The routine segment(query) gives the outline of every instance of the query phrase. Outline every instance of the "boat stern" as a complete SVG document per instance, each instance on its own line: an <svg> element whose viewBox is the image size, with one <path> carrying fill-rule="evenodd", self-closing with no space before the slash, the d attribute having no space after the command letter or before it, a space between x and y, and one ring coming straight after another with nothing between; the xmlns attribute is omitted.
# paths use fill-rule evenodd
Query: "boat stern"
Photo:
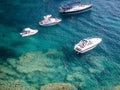
<svg viewBox="0 0 120 90"><path fill-rule="evenodd" d="M60 14L61 13L65 12L64 11L61 6L59 9Z"/></svg>
<svg viewBox="0 0 120 90"><path fill-rule="evenodd" d="M74 49L75 51L80 53L81 52L81 48L77 45L79 44L75 44Z"/></svg>

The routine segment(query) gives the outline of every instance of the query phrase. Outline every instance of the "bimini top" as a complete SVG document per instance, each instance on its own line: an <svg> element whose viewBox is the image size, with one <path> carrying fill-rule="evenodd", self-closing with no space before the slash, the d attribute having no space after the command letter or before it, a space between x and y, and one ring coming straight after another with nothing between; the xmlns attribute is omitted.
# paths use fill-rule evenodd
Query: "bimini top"
<svg viewBox="0 0 120 90"><path fill-rule="evenodd" d="M67 9L71 9L73 6L80 5L82 3L80 2L71 2L73 3L69 3L61 6L61 8L67 10Z"/></svg>
<svg viewBox="0 0 120 90"><path fill-rule="evenodd" d="M43 17L45 19L51 18L53 16L50 14Z"/></svg>

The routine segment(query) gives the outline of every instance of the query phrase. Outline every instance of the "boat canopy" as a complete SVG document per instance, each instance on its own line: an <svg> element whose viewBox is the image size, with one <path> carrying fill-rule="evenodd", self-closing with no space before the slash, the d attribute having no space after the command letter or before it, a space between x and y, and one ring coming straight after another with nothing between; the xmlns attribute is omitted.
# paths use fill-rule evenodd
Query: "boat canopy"
<svg viewBox="0 0 120 90"><path fill-rule="evenodd" d="M79 2L74 2L63 5L61 8L66 10L69 9L70 9L74 6L81 4L80 0Z"/></svg>
<svg viewBox="0 0 120 90"><path fill-rule="evenodd" d="M45 16L44 15L44 19L51 18L53 16L50 14Z"/></svg>
<svg viewBox="0 0 120 90"><path fill-rule="evenodd" d="M30 31L32 29L30 28L26 28L22 31Z"/></svg>

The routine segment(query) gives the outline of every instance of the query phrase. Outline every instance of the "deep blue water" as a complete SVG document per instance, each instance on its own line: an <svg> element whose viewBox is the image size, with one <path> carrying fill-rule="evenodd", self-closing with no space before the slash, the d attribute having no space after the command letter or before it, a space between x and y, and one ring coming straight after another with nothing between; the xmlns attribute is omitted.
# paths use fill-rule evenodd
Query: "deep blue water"
<svg viewBox="0 0 120 90"><path fill-rule="evenodd" d="M120 0L92 0L93 5L92 9L86 12L78 14L72 15L61 15L58 10L59 10L59 6L67 2L73 1L75 0L15 0L11 1L9 0L0 0L0 67L1 71L0 76L0 80L21 80L25 81L28 85L32 86L38 89L41 86L50 83L62 82L66 82L70 83L75 86L79 90L114 90L115 86L120 85ZM74 45L84 38L88 38L89 37L101 37L103 40L97 47L90 51L86 53L82 54L77 54L73 49ZM54 18L55 16L60 18L63 20L59 24L51 27L43 27L39 26L38 22L43 18L43 16L48 14L52 14ZM23 38L19 34L25 27L29 27L40 31L35 35ZM90 3L90 0L82 1L85 4ZM10 72L16 73L14 74Z"/></svg>

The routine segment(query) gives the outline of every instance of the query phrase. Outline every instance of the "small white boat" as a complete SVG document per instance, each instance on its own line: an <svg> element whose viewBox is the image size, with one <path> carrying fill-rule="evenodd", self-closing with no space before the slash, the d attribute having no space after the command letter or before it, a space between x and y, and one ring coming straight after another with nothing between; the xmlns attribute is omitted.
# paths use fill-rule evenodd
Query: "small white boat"
<svg viewBox="0 0 120 90"><path fill-rule="evenodd" d="M44 16L44 19L38 23L42 26L50 26L58 24L60 21L61 23L61 19L56 18L52 18L52 15L48 15Z"/></svg>
<svg viewBox="0 0 120 90"><path fill-rule="evenodd" d="M74 49L76 51L79 53L84 53L96 47L102 40L102 38L89 38L81 40L78 44L75 44Z"/></svg>
<svg viewBox="0 0 120 90"><path fill-rule="evenodd" d="M72 3L66 4L60 7L60 13L65 14L73 13L82 12L89 10L91 8L92 8L93 5L91 4L86 5L82 5L81 2L74 2Z"/></svg>
<svg viewBox="0 0 120 90"><path fill-rule="evenodd" d="M39 30L34 30L30 28L26 28L19 34L23 37L33 35L37 33L38 31Z"/></svg>

